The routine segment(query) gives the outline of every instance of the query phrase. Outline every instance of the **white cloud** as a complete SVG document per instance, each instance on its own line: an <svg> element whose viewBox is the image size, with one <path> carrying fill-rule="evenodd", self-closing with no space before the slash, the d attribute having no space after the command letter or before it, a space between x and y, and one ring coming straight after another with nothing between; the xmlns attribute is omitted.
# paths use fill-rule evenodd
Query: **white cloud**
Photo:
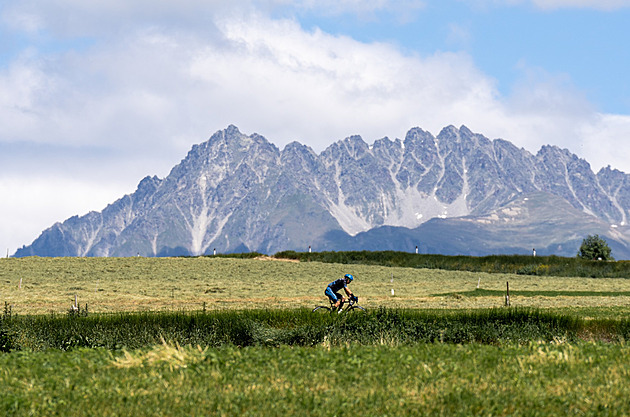
<svg viewBox="0 0 630 417"><path fill-rule="evenodd" d="M630 7L630 1L626 0L531 0L534 5L542 9L551 10L551 9L572 8L584 8L609 11L624 8Z"/></svg>
<svg viewBox="0 0 630 417"><path fill-rule="evenodd" d="M174 137L202 138L214 129L233 123L252 131L258 131L277 141L302 140L320 149L332 141L358 132L374 139L385 135L402 134L408 127L418 124L434 130L465 117L452 109L482 109L493 102L494 89L492 81L481 74L466 54L441 53L425 58L405 55L389 44L364 44L348 38L332 36L320 31L304 32L296 22L289 20L274 21L258 15L245 20L225 19L216 21L220 36L209 38L163 32L156 29L140 32L107 44L94 47L80 54L73 53L50 57L36 57L0 74L0 85L8 107L18 102L3 121L11 130L13 140L36 141L76 146L105 143L113 147L124 145L140 150L159 141L165 153L173 153ZM19 111L29 119L12 121Z"/></svg>
<svg viewBox="0 0 630 417"><path fill-rule="evenodd" d="M0 195L11 197L3 199L0 214L4 220L0 225L0 243L3 255L7 249L11 256L21 245L27 245L37 238L42 231L57 222L62 221L74 215L83 215L92 210L101 210L111 203L130 191L115 185L101 184L97 190L92 183L69 177L24 177L16 177L4 174L0 179Z"/></svg>
<svg viewBox="0 0 630 417"><path fill-rule="evenodd" d="M333 15L346 14L344 13L355 14L361 16L366 16L378 12L388 12L400 15L420 10L426 7L426 1L420 0L305 0L289 1L283 2L280 0L278 3L290 4L297 9L303 9L313 11L324 14Z"/></svg>
<svg viewBox="0 0 630 417"><path fill-rule="evenodd" d="M630 116L624 115L598 114L594 123L588 123L583 126L583 131L579 133L580 148L575 150L590 162L596 170L609 165L614 168L621 169L626 173L630 173L628 161L629 155L626 148L630 140Z"/></svg>
<svg viewBox="0 0 630 417"><path fill-rule="evenodd" d="M569 9L575 8L582 9L589 9L607 11L611 11L630 7L630 0L461 0L461 1L486 7L492 5L505 5L510 6L522 4L531 4L537 8L544 10Z"/></svg>
<svg viewBox="0 0 630 417"><path fill-rule="evenodd" d="M9 27L29 33L48 31L64 36L116 36L122 31L134 30L140 24L162 27L194 28L198 31L206 29L212 30L212 21L218 16L241 16L250 13L286 10L299 13L308 12L324 15L352 14L363 17L374 16L378 13L389 13L403 18L408 15L424 8L426 3L424 0L237 0L133 0L84 1L78 0L7 0L4 9L0 8L3 22Z"/></svg>

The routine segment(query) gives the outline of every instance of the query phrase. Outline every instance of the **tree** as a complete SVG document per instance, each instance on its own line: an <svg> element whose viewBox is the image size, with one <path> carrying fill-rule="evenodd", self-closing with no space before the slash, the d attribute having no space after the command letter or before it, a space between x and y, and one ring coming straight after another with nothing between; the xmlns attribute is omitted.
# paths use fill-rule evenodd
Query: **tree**
<svg viewBox="0 0 630 417"><path fill-rule="evenodd" d="M597 234L593 236L589 234L583 241L578 252L577 256L584 259L595 260L615 260L611 255L611 250L607 243L605 239L600 237Z"/></svg>

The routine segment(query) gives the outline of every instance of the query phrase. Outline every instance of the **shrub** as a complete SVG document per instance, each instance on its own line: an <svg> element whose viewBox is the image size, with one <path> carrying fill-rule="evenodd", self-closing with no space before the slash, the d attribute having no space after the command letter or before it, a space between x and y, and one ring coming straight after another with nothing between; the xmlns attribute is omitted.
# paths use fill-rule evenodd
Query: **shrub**
<svg viewBox="0 0 630 417"><path fill-rule="evenodd" d="M600 237L597 234L593 236L589 234L583 241L581 245L577 256L583 259L594 260L615 260L611 255L611 250L607 243L605 239Z"/></svg>

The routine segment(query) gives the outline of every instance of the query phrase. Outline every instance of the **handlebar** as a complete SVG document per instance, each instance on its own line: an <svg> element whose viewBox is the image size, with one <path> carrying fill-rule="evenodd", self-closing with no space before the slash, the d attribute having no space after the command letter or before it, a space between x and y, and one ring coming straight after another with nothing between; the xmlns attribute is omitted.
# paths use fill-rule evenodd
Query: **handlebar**
<svg viewBox="0 0 630 417"><path fill-rule="evenodd" d="M349 297L342 300L342 305L346 303L350 304L348 305L353 305L357 303L358 303L358 297L354 296L354 299Z"/></svg>

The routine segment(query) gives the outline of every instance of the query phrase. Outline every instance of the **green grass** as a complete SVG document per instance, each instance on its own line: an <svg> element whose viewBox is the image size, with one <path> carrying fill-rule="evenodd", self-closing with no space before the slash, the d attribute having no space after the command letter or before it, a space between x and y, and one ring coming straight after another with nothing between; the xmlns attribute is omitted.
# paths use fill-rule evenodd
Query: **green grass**
<svg viewBox="0 0 630 417"><path fill-rule="evenodd" d="M347 344L374 345L408 345L430 343L477 343L501 345L514 343L521 344L537 341L554 341L603 340L611 342L622 342L630 338L630 320L585 320L572 316L531 309L509 308L498 308L486 310L447 310L439 311L379 309L367 312L354 312L340 315L333 313L313 313L308 310L266 310L220 311L204 313L189 313L183 312L98 314L85 317L64 316L22 316L5 318L0 321L0 349L6 351L41 351L49 349L69 350L79 348L136 349L167 342L180 345L223 346L315 346L323 344L330 346L342 346Z"/></svg>
<svg viewBox="0 0 630 417"><path fill-rule="evenodd" d="M526 291L518 290L516 291L510 290L510 296L535 297L539 296L546 297L558 297L562 296L571 297L626 297L630 296L630 291L557 291L548 291L544 290L530 291ZM491 296L500 297L506 295L506 291L481 289L476 289L472 291L459 292L448 294L434 294L435 296L454 295L458 295L470 297L482 297Z"/></svg>
<svg viewBox="0 0 630 417"><path fill-rule="evenodd" d="M568 344L534 342L526 345L498 346L485 345L427 344L408 346L357 346L352 344L337 348L324 346L267 348L263 347L209 349L165 344L133 351L112 352L101 349L80 349L69 352L54 351L0 355L0 414L12 416L48 415L116 416L123 415L146 416L326 416L354 414L374 416L474 416L545 416L549 415L624 416L630 414L630 373L628 365L629 346L589 343Z"/></svg>
<svg viewBox="0 0 630 417"><path fill-rule="evenodd" d="M622 273L619 278L561 277L543 275L544 268L536 267L536 274L519 274L517 259L449 259L451 269L459 261L461 270L448 270L427 258L424 266L351 259L351 252L338 261L272 262L243 257L162 258L29 258L0 260L0 302L5 302L0 323L0 350L10 351L0 354L0 415L169 416L241 415L245 416L416 415L440 416L630 415L630 350L626 343L630 335L630 281ZM312 306L326 302L322 292L327 283L349 272L357 277L351 287L369 313L344 316L311 313ZM81 306L90 305L87 317L66 314L77 295ZM502 307L508 280L513 308Z"/></svg>

